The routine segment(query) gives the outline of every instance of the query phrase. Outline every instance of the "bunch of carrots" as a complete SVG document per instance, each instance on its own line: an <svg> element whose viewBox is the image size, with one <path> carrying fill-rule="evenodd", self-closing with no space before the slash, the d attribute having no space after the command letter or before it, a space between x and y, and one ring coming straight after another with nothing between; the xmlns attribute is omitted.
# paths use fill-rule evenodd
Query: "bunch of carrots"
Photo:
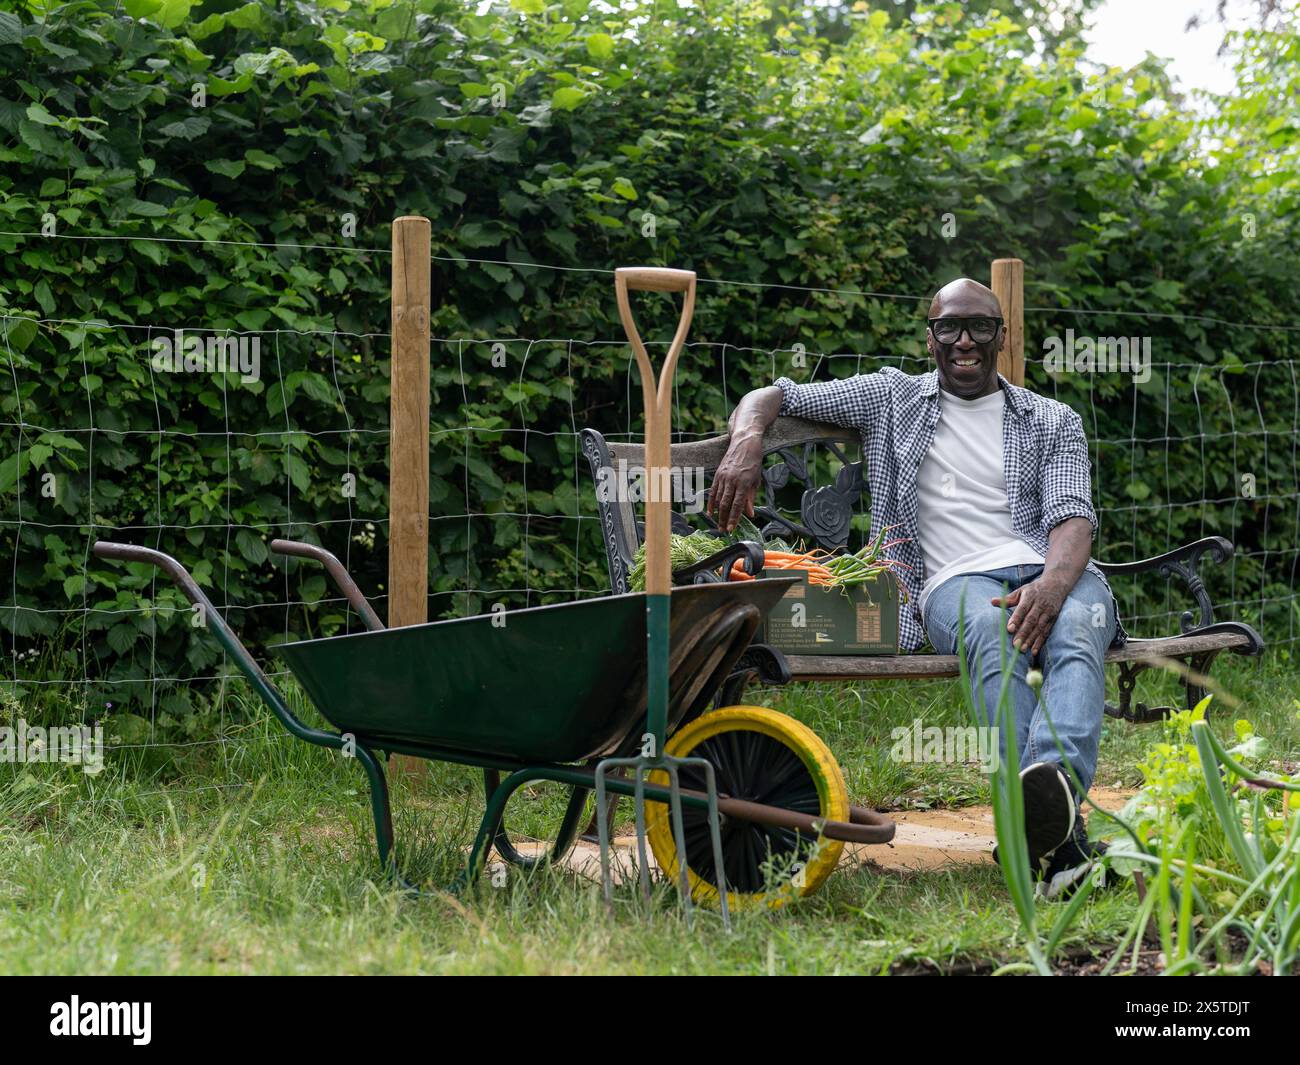
<svg viewBox="0 0 1300 1065"><path fill-rule="evenodd" d="M785 570L798 569L807 571L809 583L827 586L833 586L833 572L824 565L821 560L831 558L830 553L821 549L804 553L769 550L764 550L764 570ZM755 579L746 572L742 561L738 560L732 566L729 580L750 580Z"/></svg>
<svg viewBox="0 0 1300 1065"><path fill-rule="evenodd" d="M854 554L834 553L821 549L804 552L793 550L783 541L771 540L764 545L764 566L767 571L802 570L807 572L809 583L820 586L845 589L871 580L884 572L895 572L908 566L884 556L885 550L906 541L902 539L885 540L893 526L881 531L873 541ZM701 530L688 535L672 535L670 539L670 562L674 571L706 559L719 549L719 539ZM644 591L645 550L642 544L629 571L629 590ZM732 580L753 580L740 561L735 561L728 576ZM761 534L751 526L753 540L761 543Z"/></svg>
<svg viewBox="0 0 1300 1065"><path fill-rule="evenodd" d="M893 526L881 530L874 541L855 553L837 554L821 549L804 552L764 550L764 570L805 570L808 574L808 582L814 585L843 588L867 582L883 573L911 568L884 555L885 550L906 541L902 539L885 540ZM746 572L741 561L733 563L729 576L730 580L752 580L752 576Z"/></svg>

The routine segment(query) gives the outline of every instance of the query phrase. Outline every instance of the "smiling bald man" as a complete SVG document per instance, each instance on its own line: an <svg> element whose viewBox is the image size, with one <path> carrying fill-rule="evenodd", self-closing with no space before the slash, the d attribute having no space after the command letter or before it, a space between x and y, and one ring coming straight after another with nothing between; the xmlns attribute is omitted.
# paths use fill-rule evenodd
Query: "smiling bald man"
<svg viewBox="0 0 1300 1065"><path fill-rule="evenodd" d="M905 650L918 651L928 637L938 653L955 654L960 615L974 695L994 727L1008 640L1020 650L1009 679L1025 797L1026 833L1031 864L1049 896L1067 896L1086 875L1105 844L1089 841L1070 769L1085 794L1095 772L1104 705L1104 653L1126 639L1111 590L1089 556L1096 519L1092 506L1088 447L1079 416L1067 406L1009 383L997 371L997 357L1007 338L1002 309L993 291L964 277L941 288L930 305L925 338L935 369L913 376L892 368L839 380L800 385L786 378L747 394L732 413L730 446L713 479L707 508L725 531L734 528L742 515L751 516L761 476L763 435L778 416L790 414L860 431L871 498L871 537L894 525L890 539L904 539L886 553L899 563L909 601L900 611L900 640ZM1044 683L1037 693L1026 678L1032 667L1041 668Z"/></svg>

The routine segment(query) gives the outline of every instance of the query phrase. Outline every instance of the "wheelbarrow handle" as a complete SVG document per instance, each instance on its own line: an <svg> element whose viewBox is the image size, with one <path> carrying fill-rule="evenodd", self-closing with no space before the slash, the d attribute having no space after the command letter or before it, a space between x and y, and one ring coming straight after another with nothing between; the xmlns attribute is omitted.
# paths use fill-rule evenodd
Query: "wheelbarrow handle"
<svg viewBox="0 0 1300 1065"><path fill-rule="evenodd" d="M314 560L323 566L331 579L360 617L366 629L372 631L384 630L384 625L344 566L336 556L322 547L302 542L275 538L269 548L277 554Z"/></svg>
<svg viewBox="0 0 1300 1065"><path fill-rule="evenodd" d="M850 821L825 820L807 813L741 799L724 794L717 797L717 806L720 813L729 818L805 833L811 836L823 835L828 839L857 844L881 844L890 842L895 836L896 824L889 818L865 807L850 806ZM680 787L680 795L703 801L708 799L706 792ZM660 802L664 799L652 794L651 801Z"/></svg>
<svg viewBox="0 0 1300 1065"><path fill-rule="evenodd" d="M192 604L202 606L206 615L217 616L215 609L189 573L179 561L165 553L138 545L117 543L106 541L97 541L91 549L97 557L113 560L149 564L165 572L182 590Z"/></svg>
<svg viewBox="0 0 1300 1065"><path fill-rule="evenodd" d="M178 560L160 551L137 545L98 541L92 547L93 554L104 559L149 564L165 572L183 592L191 603L201 608L203 622L212 632L274 714L291 733L303 740L338 749L344 740L340 735L321 731L304 725L290 710L287 703L190 574Z"/></svg>

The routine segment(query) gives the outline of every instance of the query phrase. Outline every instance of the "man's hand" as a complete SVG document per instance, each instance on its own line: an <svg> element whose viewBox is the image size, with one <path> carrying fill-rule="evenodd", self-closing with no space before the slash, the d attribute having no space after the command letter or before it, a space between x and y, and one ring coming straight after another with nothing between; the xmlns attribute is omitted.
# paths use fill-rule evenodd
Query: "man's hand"
<svg viewBox="0 0 1300 1065"><path fill-rule="evenodd" d="M992 605L1015 608L1006 626L1015 647L1034 656L1038 655L1046 641L1071 589L1058 577L1045 573L1037 579L1001 597L991 598Z"/></svg>
<svg viewBox="0 0 1300 1065"><path fill-rule="evenodd" d="M778 416L782 402L782 393L779 387L769 386L746 394L732 413L729 424L731 435L728 450L714 475L708 497L707 512L713 516L722 530L728 532L735 528L742 516L753 517L753 506L760 480L763 455L763 435Z"/></svg>
<svg viewBox="0 0 1300 1065"><path fill-rule="evenodd" d="M761 440L746 439L734 440L714 475L708 497L707 512L713 516L722 530L728 532L735 528L742 516L753 517L753 505L761 478L762 450Z"/></svg>
<svg viewBox="0 0 1300 1065"><path fill-rule="evenodd" d="M1015 647L1034 656L1040 653L1065 602L1088 562L1092 531L1091 523L1084 517L1071 517L1054 526L1049 534L1049 546L1043 571L1037 579L1022 586L1006 596L992 598L993 605L1014 608L1007 627Z"/></svg>

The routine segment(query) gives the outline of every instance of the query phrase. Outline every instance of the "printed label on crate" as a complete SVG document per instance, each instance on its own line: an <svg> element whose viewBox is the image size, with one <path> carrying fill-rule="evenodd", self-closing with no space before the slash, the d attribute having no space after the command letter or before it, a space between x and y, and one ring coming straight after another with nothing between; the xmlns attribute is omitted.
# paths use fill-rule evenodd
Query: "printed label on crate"
<svg viewBox="0 0 1300 1065"><path fill-rule="evenodd" d="M880 605L858 603L856 607L856 640L860 643L879 643L881 639L881 632L882 610Z"/></svg>
<svg viewBox="0 0 1300 1065"><path fill-rule="evenodd" d="M891 575L883 574L872 581L842 589L807 584L807 573L800 573L801 583L792 586L765 619L759 639L783 652L800 654L853 655L876 655L895 654L898 650L898 619L900 596L897 584ZM782 575L796 575L782 570Z"/></svg>

